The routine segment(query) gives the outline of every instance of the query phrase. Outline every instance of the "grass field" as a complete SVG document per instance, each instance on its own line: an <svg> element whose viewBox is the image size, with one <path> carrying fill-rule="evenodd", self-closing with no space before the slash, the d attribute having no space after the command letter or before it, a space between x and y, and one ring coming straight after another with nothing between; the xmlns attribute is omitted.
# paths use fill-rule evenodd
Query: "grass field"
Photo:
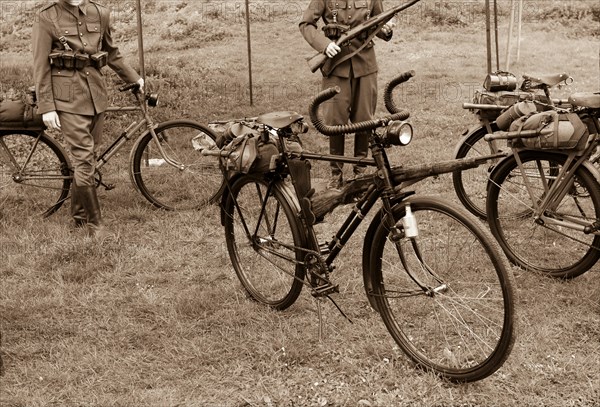
<svg viewBox="0 0 600 407"><path fill-rule="evenodd" d="M216 206L189 213L168 213L152 209L128 182L127 151L122 152L105 167L104 179L117 184L115 191L99 191L105 217L118 239L97 244L71 229L67 207L47 219L36 218L14 206L0 206L0 352L5 366L0 381L0 406L564 406L600 406L600 265L573 281L558 281L512 268L517 284L517 338L514 350L504 366L487 380L467 385L454 385L415 369L394 344L377 313L369 307L362 284L361 259L363 224L336 264L341 293L335 299L352 320L352 325L328 302L321 303L324 316L320 324L315 300L306 292L288 311L275 312L248 301L231 267ZM307 115L308 102L319 91L320 74L311 74L304 59L314 53L298 33L297 22L307 2L252 2L253 106L249 105L248 76L243 1L157 1L143 1L147 76L149 87L160 94L161 103L154 113L155 119L190 118L205 122L280 110L294 110ZM400 17L392 42L377 42L380 88L396 74L412 69L418 74L397 94L397 103L409 109L416 133L414 143L390 153L395 164L449 160L461 133L477 119L461 107L482 84L486 70L483 1L437 2L423 0L424 4ZM575 83L556 92L557 96L600 89L600 8L595 1L526 1L519 61L513 53L509 70L517 75L568 72ZM39 2L1 2L0 22L0 95L17 95L31 84L30 32L33 13ZM137 65L134 2L104 1L113 7L115 35L132 64ZM448 175L416 184L418 192L441 195L456 201ZM510 1L499 0L500 68L505 66ZM324 239L331 235L349 208L340 207L318 229ZM304 149L327 152L327 139L311 131L303 137ZM107 124L107 136L132 120L131 115L116 115ZM316 179L325 175L324 166L313 164ZM127 104L127 98L114 92L114 104ZM107 74L107 80L118 83L113 74ZM398 1L385 1L386 8Z"/></svg>

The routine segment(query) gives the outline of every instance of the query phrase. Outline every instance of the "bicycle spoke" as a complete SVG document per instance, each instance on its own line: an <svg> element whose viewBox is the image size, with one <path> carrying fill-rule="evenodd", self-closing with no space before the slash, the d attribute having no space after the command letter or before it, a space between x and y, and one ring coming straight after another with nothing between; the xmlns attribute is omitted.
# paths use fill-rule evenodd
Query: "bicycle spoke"
<svg viewBox="0 0 600 407"><path fill-rule="evenodd" d="M20 212L48 216L55 212L68 197L72 177L69 174L69 162L58 142L43 133L31 132L16 133L0 135L0 144L2 148L2 160L0 160L0 187L3 206L8 207L15 206Z"/></svg>
<svg viewBox="0 0 600 407"><path fill-rule="evenodd" d="M394 240L381 226L375 240L383 238L374 248L375 269L380 273L372 283L379 310L390 332L402 349L419 365L458 380L477 380L498 368L512 344L512 327L506 323L510 319L511 309L509 275L499 256L489 253L495 251L493 238L460 209L439 204L437 199L410 198L411 206L418 225L417 238ZM417 284L422 288L416 295Z"/></svg>
<svg viewBox="0 0 600 407"><path fill-rule="evenodd" d="M593 175L583 167L571 169L570 173L565 173L566 155L532 150L520 153L520 166L513 159L505 161L495 174L490 184L488 199L490 214L489 223L491 229L511 262L525 269L544 273L555 277L572 278L589 270L599 259L600 236L594 233L584 234L584 228L596 224L600 216L600 186ZM528 178L529 190L521 181Z"/></svg>

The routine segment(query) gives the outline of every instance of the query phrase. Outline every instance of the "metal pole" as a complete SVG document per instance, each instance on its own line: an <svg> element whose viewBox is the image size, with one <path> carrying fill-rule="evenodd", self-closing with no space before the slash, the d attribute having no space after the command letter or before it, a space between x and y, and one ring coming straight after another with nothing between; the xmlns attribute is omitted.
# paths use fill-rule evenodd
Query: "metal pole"
<svg viewBox="0 0 600 407"><path fill-rule="evenodd" d="M506 57L506 69L508 72L510 65L510 59L511 43L513 32L513 27L515 15L515 0L511 0L511 9L509 25L509 29L507 42Z"/></svg>
<svg viewBox="0 0 600 407"><path fill-rule="evenodd" d="M498 32L498 15L497 0L494 0L494 22L495 38L496 70L498 71L500 70L499 63L499 53Z"/></svg>
<svg viewBox="0 0 600 407"><path fill-rule="evenodd" d="M518 19L518 24L517 45L517 50L516 61L518 64L520 57L521 35L522 21L523 4L523 0L519 0Z"/></svg>
<svg viewBox="0 0 600 407"><path fill-rule="evenodd" d="M142 19L141 4L141 0L137 0L137 24L138 44L139 66L140 72L140 76L146 81L145 69L144 52L143 40Z"/></svg>
<svg viewBox="0 0 600 407"><path fill-rule="evenodd" d="M485 0L486 23L486 38L487 60L487 73L491 73L492 68L491 67L491 44L490 21L490 5L489 0Z"/></svg>
<svg viewBox="0 0 600 407"><path fill-rule="evenodd" d="M249 6L249 0L246 0L245 4L246 8L246 18L247 40L248 66L249 74L249 91L250 105L253 106L253 87L252 78L251 45L250 25Z"/></svg>

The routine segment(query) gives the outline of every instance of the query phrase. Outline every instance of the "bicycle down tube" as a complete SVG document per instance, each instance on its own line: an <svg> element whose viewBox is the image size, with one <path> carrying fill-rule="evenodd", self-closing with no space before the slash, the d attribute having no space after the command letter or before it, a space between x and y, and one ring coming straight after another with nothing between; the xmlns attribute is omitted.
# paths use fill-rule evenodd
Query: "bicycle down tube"
<svg viewBox="0 0 600 407"><path fill-rule="evenodd" d="M316 112L318 105L333 96L337 90L328 89L317 95L310 107L311 121L319 133L330 135L361 131L369 132L371 159L351 158L306 152L286 146L287 139L306 131L302 116L292 112L275 112L262 115L247 127L245 135L258 146L275 138L278 147L275 153L259 150L263 155L256 171L236 172L229 168L232 152L242 158L241 150L207 148L201 154L220 156L226 176L226 188L221 200L221 220L225 233L225 241L233 269L249 298L278 310L289 308L298 298L303 287L307 285L313 297L330 299L340 312L346 316L331 296L340 289L331 277L335 271L333 263L378 201L382 203L370 222L363 240L362 259L362 275L368 302L380 315L389 333L402 351L418 366L456 382L480 380L496 371L508 357L514 343L513 324L514 309L512 276L508 271L507 263L489 231L469 212L438 197L420 196L403 189L406 185L434 175L472 168L497 156L463 159L404 167L391 167L385 148L406 145L412 137L412 128L403 121L409 113L389 107L391 116L337 127L324 125ZM375 173L358 176L338 189L317 192L310 186L310 160L364 165L376 168ZM322 244L315 226L339 205L351 203L351 209L331 239ZM387 108L391 91L386 87L385 98ZM402 74L398 84L413 75Z"/></svg>

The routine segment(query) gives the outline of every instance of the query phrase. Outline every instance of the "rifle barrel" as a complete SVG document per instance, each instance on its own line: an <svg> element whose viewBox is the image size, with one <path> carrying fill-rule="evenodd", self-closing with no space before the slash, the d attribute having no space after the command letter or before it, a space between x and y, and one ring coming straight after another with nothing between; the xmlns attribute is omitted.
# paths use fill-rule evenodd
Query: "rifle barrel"
<svg viewBox="0 0 600 407"><path fill-rule="evenodd" d="M389 21L392 18L399 12L408 8L419 2L421 0L412 0L404 4L392 8L377 15L350 29L341 35L339 39L335 41L338 46L355 38L363 32L375 26L377 30L381 30L385 22ZM318 53L312 57L306 59L313 74L317 70L327 61L328 57L323 53Z"/></svg>

